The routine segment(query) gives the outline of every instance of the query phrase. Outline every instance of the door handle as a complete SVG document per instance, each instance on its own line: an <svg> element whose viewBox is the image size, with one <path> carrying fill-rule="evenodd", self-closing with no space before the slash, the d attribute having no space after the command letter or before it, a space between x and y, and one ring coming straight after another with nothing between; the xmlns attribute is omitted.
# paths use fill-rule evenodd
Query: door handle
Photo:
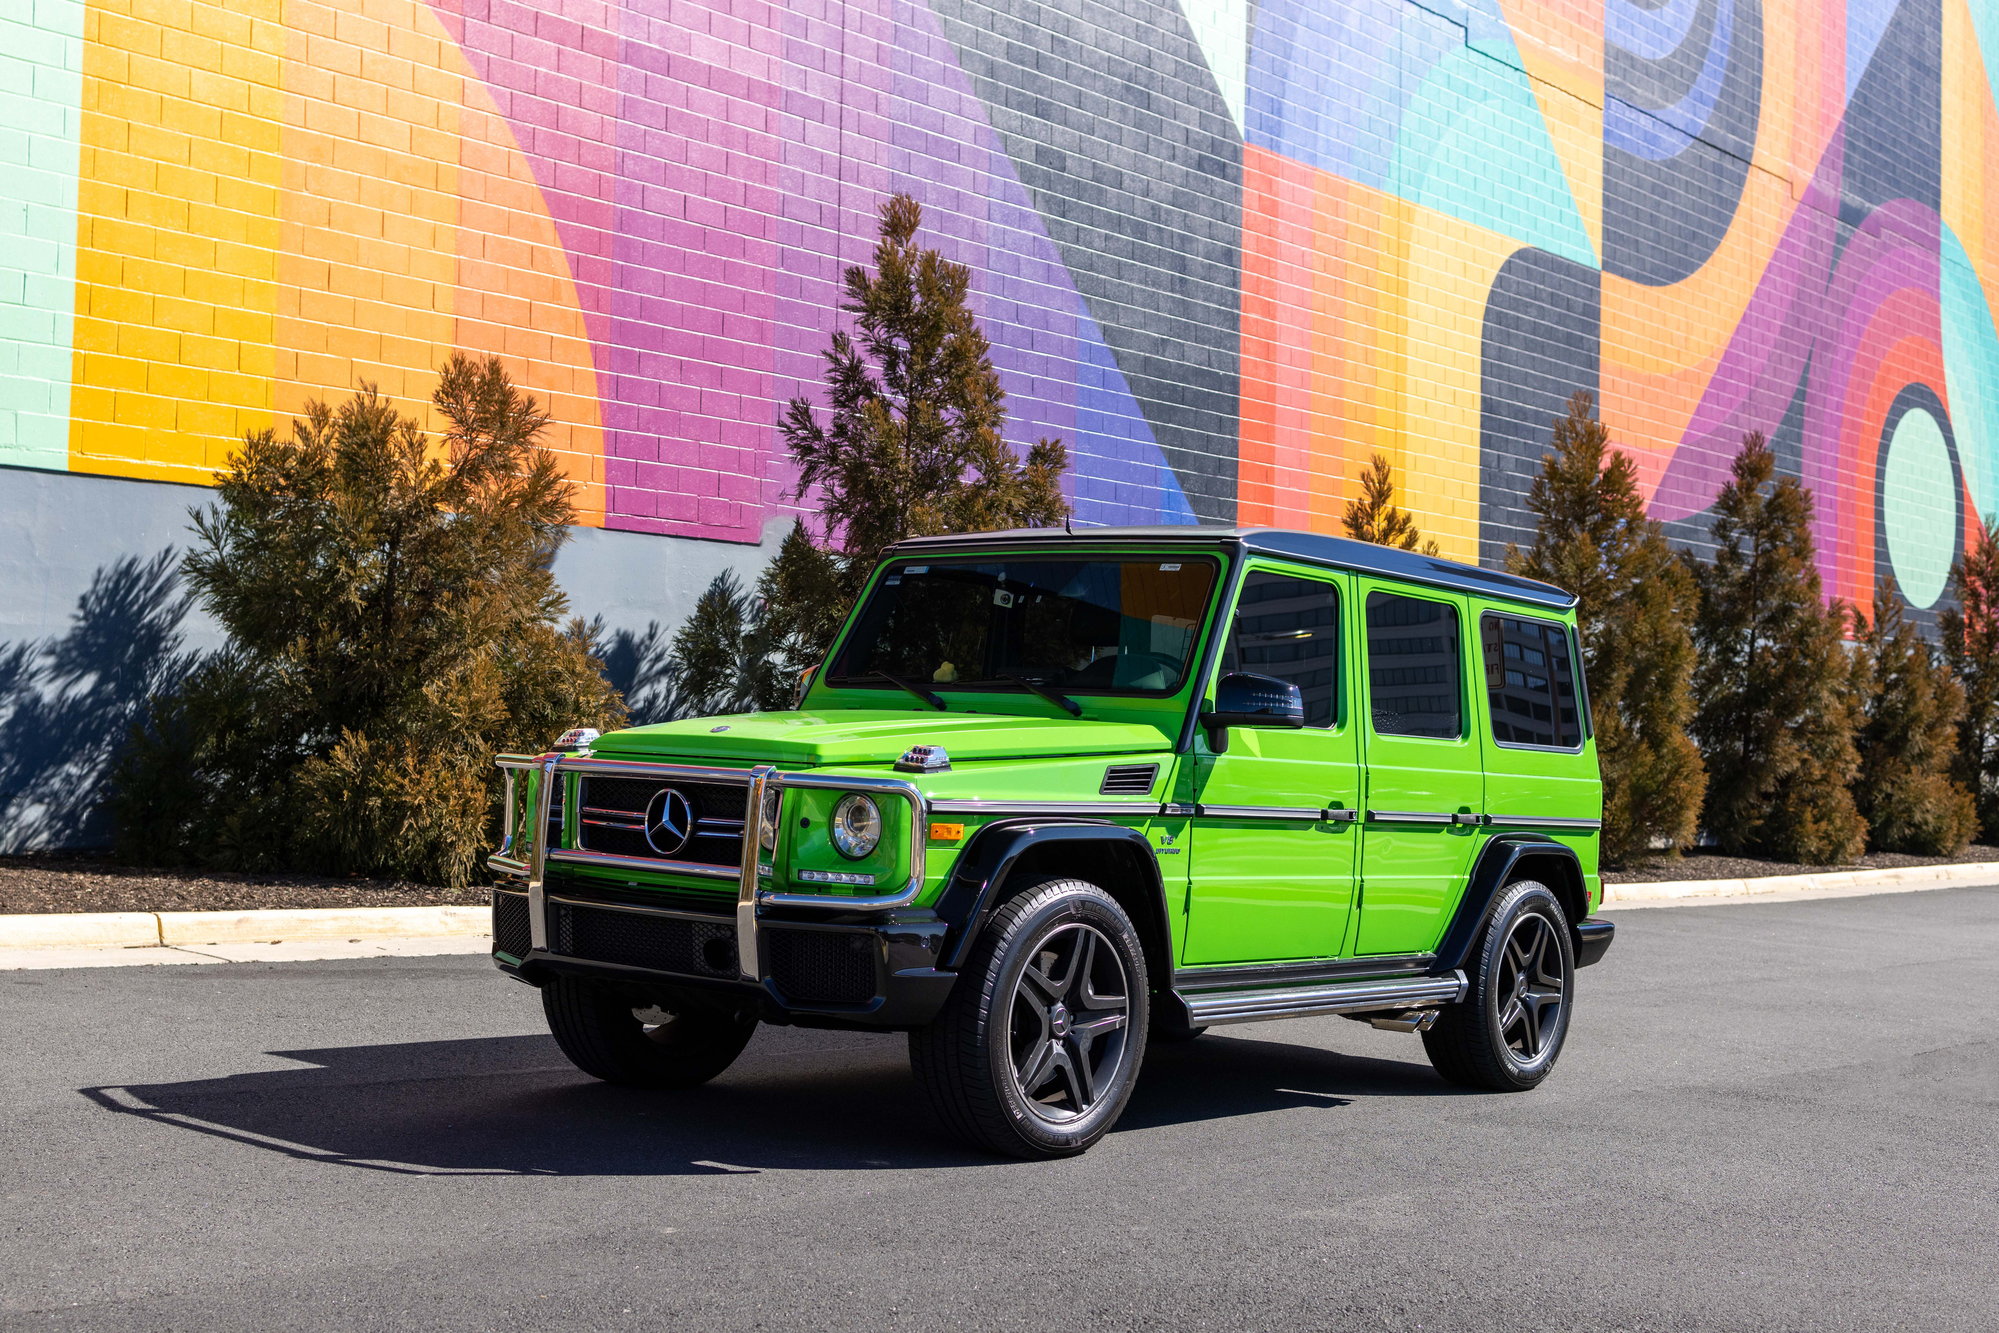
<svg viewBox="0 0 1999 1333"><path fill-rule="evenodd" d="M1329 806L1322 811L1322 817L1325 821L1337 823L1355 823L1359 815L1357 811L1337 806Z"/></svg>

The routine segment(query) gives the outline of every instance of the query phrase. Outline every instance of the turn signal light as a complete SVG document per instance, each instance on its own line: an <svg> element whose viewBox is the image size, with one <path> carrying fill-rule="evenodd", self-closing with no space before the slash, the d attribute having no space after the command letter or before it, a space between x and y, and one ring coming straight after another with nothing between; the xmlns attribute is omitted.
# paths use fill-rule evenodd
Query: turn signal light
<svg viewBox="0 0 1999 1333"><path fill-rule="evenodd" d="M964 825L960 823L934 823L929 825L929 836L932 840L945 841L952 841L961 840L964 836Z"/></svg>

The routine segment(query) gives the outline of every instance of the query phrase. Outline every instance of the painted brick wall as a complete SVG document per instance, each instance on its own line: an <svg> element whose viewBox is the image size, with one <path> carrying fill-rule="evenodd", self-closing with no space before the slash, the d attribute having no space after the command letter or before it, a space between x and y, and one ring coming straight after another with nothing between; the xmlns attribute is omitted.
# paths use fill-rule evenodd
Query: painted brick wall
<svg viewBox="0 0 1999 1333"><path fill-rule="evenodd" d="M970 266L1022 440L1059 435L1074 448L1077 511L1086 522L1232 520L1331 529L1368 454L1388 452L1423 525L1454 555L1493 561L1527 532L1523 493L1563 399L1588 388L1639 467L1653 512L1692 541L1743 433L1760 429L1815 491L1829 587L1862 600L1892 570L1916 607L1933 606L1973 524L1999 515L1999 341L1988 291L1999 278L1998 2L1986 0L1232 0L17 0L0 25L0 466L203 482L242 435L366 379L415 407L450 348L497 352L550 404L588 523L632 531L750 541L789 506L778 407L814 385L842 267L866 258L875 206L892 190L917 194L937 244Z"/></svg>

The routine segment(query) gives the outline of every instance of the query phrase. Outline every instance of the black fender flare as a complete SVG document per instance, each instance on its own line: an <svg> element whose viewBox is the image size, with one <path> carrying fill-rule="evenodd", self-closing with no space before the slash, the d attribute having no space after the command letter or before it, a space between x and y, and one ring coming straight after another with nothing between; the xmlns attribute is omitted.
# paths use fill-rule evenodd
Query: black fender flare
<svg viewBox="0 0 1999 1333"><path fill-rule="evenodd" d="M1135 921L1148 954L1148 969L1170 986L1171 968L1170 920L1156 856L1143 831L1105 821L1071 817L1019 817L999 819L981 828L963 849L934 911L949 927L939 952L938 968L956 971L962 966L971 946L1000 901L1000 895L1018 863L1028 852L1060 844L1109 846L1139 871L1138 882L1123 887L1137 895L1153 919Z"/></svg>
<svg viewBox="0 0 1999 1333"><path fill-rule="evenodd" d="M1561 898L1568 914L1571 937L1580 952L1578 929L1587 907L1587 893L1580 860L1573 849L1544 834L1523 832L1498 834L1488 840L1475 864L1464 894L1436 952L1435 972L1446 973L1464 967L1505 886L1530 870Z"/></svg>

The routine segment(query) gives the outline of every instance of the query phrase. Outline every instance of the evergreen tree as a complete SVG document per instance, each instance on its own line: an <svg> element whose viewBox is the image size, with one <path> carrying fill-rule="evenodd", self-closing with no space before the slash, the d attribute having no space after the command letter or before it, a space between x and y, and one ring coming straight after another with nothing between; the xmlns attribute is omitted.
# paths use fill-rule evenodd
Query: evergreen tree
<svg viewBox="0 0 1999 1333"><path fill-rule="evenodd" d="M1386 456L1376 452L1360 476L1361 495L1347 504L1343 518L1346 535L1355 540L1437 556L1440 552L1436 542L1423 539L1410 515L1395 503L1395 484L1391 466Z"/></svg>
<svg viewBox="0 0 1999 1333"><path fill-rule="evenodd" d="M1842 602L1825 602L1810 530L1812 497L1794 477L1775 478L1775 459L1760 432L1749 435L1714 506L1714 562L1692 566L1700 595L1695 625L1697 710L1692 728L1709 772L1703 823L1722 851L1816 864L1849 862L1864 846L1866 828L1849 788L1859 766L1853 740L1858 718L1852 685L1853 669L1842 641L1848 614Z"/></svg>
<svg viewBox="0 0 1999 1333"><path fill-rule="evenodd" d="M1959 725L1955 772L1958 781L1974 795L1982 838L1999 841L1999 523L1979 529L1970 553L1958 561L1951 572L1956 604L1941 612L1940 625L1944 656L1965 694L1965 713Z"/></svg>
<svg viewBox="0 0 1999 1333"><path fill-rule="evenodd" d="M534 399L514 388L499 362L451 358L432 399L449 425L440 445L368 386L337 409L313 402L285 440L267 430L249 436L220 478L215 507L192 513L198 542L183 566L194 595L227 632L228 645L155 705L119 769L113 802L125 854L147 860L395 875L454 885L473 880L498 806L494 752L541 748L571 725L615 726L624 716L581 622L570 621L549 565L571 522L570 486L538 439L548 419Z"/></svg>
<svg viewBox="0 0 1999 1333"><path fill-rule="evenodd" d="M1868 823L1873 850L1949 856L1963 849L1977 822L1970 793L1949 776L1956 757L1957 728L1964 711L1964 695L1955 678L1905 616L1901 596L1892 577L1883 579L1875 595L1872 624L1857 616L1857 674L1863 706L1858 745L1861 766L1855 788L1857 804Z"/></svg>
<svg viewBox="0 0 1999 1333"><path fill-rule="evenodd" d="M1661 846L1680 848L1692 842L1707 780L1688 730L1694 709L1691 681L1695 655L1688 627L1695 600L1694 582L1657 523L1646 518L1631 458L1610 446L1608 429L1595 418L1592 395L1578 392L1555 423L1552 446L1529 490L1528 506L1538 517L1536 539L1528 550L1508 549L1509 569L1552 584L1576 594L1582 653L1604 786L1603 860L1612 866L1628 863Z"/></svg>
<svg viewBox="0 0 1999 1333"><path fill-rule="evenodd" d="M799 469L794 499L816 491L825 538L816 542L802 521L794 525L749 600L734 588L711 587L695 617L676 637L673 659L694 698L739 709L789 707L804 672L819 664L883 549L904 537L1061 524L1070 512L1060 487L1068 456L1059 440L1042 439L1021 459L1001 438L1007 419L1004 389L968 303L971 271L916 243L922 210L910 196L898 194L882 205L873 273L858 265L845 271L842 310L854 317L854 332L835 330L825 356L827 407L819 410L803 395L789 402L779 427Z"/></svg>

